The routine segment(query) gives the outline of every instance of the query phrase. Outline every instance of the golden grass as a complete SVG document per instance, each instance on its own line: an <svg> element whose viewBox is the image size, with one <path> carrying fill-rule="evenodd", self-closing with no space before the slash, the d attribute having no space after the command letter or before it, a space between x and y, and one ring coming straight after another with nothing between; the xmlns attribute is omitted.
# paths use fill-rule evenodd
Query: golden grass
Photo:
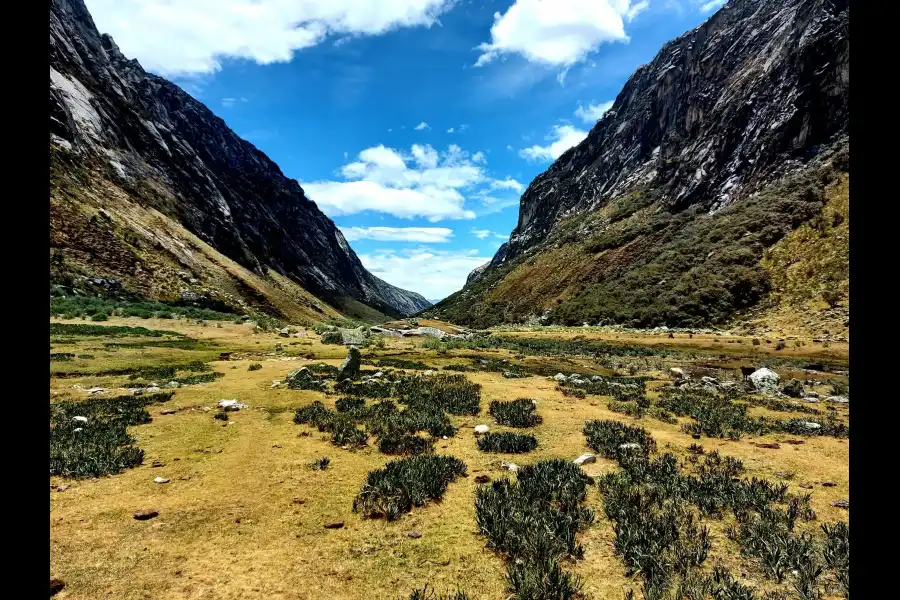
<svg viewBox="0 0 900 600"><path fill-rule="evenodd" d="M350 452L333 446L313 428L292 423L293 409L319 398L332 407L337 396L269 387L295 368L322 359L334 365L345 355L342 347L321 345L316 337L286 339L231 323L204 327L181 320L111 319L109 323L175 330L238 353L240 360L210 362L224 376L213 383L180 388L169 403L149 407L154 422L132 428L146 454L144 465L117 475L91 480L65 481L50 477L50 573L68 582L59 598L286 599L334 599L405 598L412 589L430 583L440 590L460 586L474 598L499 600L507 597L504 565L476 532L474 511L475 475L505 476L498 463L505 458L521 465L552 457L574 458L588 450L581 430L586 420L601 418L632 420L607 409L607 398L590 396L583 400L564 397L548 378L505 379L498 373L465 373L482 387L482 415L452 418L460 430L456 437L436 442L436 451L458 457L467 463L469 475L451 484L442 502L415 509L395 523L363 519L351 511L352 501L367 473L391 460L372 447ZM799 483L814 484L812 504L822 523L848 518L846 511L830 506L832 501L849 497L848 441L810 437L800 446L782 444L779 450L759 449L752 442L785 440L789 435L736 441L702 439L704 447L743 459L749 475L777 480L776 472L796 472L789 484L791 492L804 492ZM540 443L536 452L512 457L483 453L477 450L472 428L483 422L496 428L486 410L489 400L523 397L536 398L543 423L533 430ZM585 559L570 568L585 579L585 591L592 599L620 599L627 583L621 561L612 553L612 525L604 518L597 488L589 491L588 504L597 511L598 520L583 536ZM388 347L376 354L414 357L436 367L460 360L452 352L442 357L421 347L421 340L387 339ZM662 449L682 455L693 440L674 426L645 417L641 424L651 431ZM101 339L87 337L64 348L94 354L93 367L120 363L122 354L103 350ZM224 426L203 409L224 398L236 398L250 407L231 415L232 425ZM84 397L84 392L70 387L82 380L51 378L51 391L66 397ZM717 532L714 551L739 565L732 544ZM160 510L159 517L145 522L132 519L133 511L151 507ZM595 476L616 467L602 458L584 470ZM328 470L310 470L309 462L324 455L332 459ZM97 378L93 382L110 388L123 378ZM323 524L343 519L344 529L325 530ZM171 479L167 485L154 484L156 475ZM423 534L418 540L406 536L414 528ZM246 370L254 361L263 364L259 371ZM282 342L286 352L275 354L275 343ZM54 489L63 482L71 486L62 493ZM175 408L176 414L160 415L161 410Z"/></svg>

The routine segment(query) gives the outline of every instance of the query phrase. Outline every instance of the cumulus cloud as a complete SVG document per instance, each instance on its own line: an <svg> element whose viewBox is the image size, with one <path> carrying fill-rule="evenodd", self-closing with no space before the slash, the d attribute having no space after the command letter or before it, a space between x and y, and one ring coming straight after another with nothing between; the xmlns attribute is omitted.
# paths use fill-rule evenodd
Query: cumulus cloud
<svg viewBox="0 0 900 600"><path fill-rule="evenodd" d="M419 131L427 129L431 129L427 122L421 121L418 125L413 128L418 131Z"/></svg>
<svg viewBox="0 0 900 600"><path fill-rule="evenodd" d="M629 0L556 0L552 2L540 0L517 0L505 13L495 12L490 42L481 44L478 48L482 53L475 63L476 67L484 65L504 54L519 54L532 62L556 66L569 66L581 60L603 43L630 40L625 31L625 25L650 5L647 0L633 3Z"/></svg>
<svg viewBox="0 0 900 600"><path fill-rule="evenodd" d="M510 177L500 180L495 179L491 183L491 189L508 189L520 193L524 191L525 185Z"/></svg>
<svg viewBox="0 0 900 600"><path fill-rule="evenodd" d="M705 13L710 12L717 9L725 4L727 0L712 0L705 3L700 7L700 12Z"/></svg>
<svg viewBox="0 0 900 600"><path fill-rule="evenodd" d="M368 148L359 153L356 160L343 165L337 171L344 181L315 181L303 184L306 193L329 216L349 215L369 210L390 214L400 218L425 218L432 222L448 219L471 219L476 217L474 211L465 207L466 195L479 199L489 189L516 189L522 185L508 177L504 180L493 179L485 171L482 153L471 155L456 144L449 145L445 151L439 152L430 145L413 144L408 153L381 145Z"/></svg>
<svg viewBox="0 0 900 600"><path fill-rule="evenodd" d="M479 239L485 239L491 235L492 235L492 230L472 228L471 231L472 235Z"/></svg>
<svg viewBox="0 0 900 600"><path fill-rule="evenodd" d="M537 161L548 161L555 160L567 150L581 142L587 136L587 132L576 128L570 125L555 125L552 129L552 133L545 138L551 143L545 146L535 145L521 150L520 155L528 160Z"/></svg>
<svg viewBox="0 0 900 600"><path fill-rule="evenodd" d="M479 151L472 155L472 161L476 163L486 164L487 163L485 155L480 151Z"/></svg>
<svg viewBox="0 0 900 600"><path fill-rule="evenodd" d="M587 123L594 123L600 119L613 105L614 101L608 101L597 104L590 104L586 106L579 105L575 112L575 115Z"/></svg>
<svg viewBox="0 0 900 600"><path fill-rule="evenodd" d="M450 228L428 227L377 227L342 227L341 230L346 240L350 242L365 239L379 241L412 242L421 243L448 243L454 234Z"/></svg>
<svg viewBox="0 0 900 600"><path fill-rule="evenodd" d="M387 250L378 250L370 254L360 254L359 257L366 268L376 276L396 286L409 290L413 290L431 299L441 299L462 288L468 275L472 270L488 261L491 257L481 256L478 250L458 251L440 251L427 248L416 248L399 251Z"/></svg>
<svg viewBox="0 0 900 600"><path fill-rule="evenodd" d="M247 59L262 64L290 61L295 51L314 46L331 37L377 35L401 28L434 25L441 14L453 5L453 0L395 0L375 2L352 0L194 0L188 2L161 2L157 0L87 0L88 7L100 31L112 34L125 56L137 59L150 71L169 76L213 73L219 70L223 59Z"/></svg>
<svg viewBox="0 0 900 600"><path fill-rule="evenodd" d="M446 132L451 134L455 132L455 129L452 127L447 130L448 131Z"/></svg>

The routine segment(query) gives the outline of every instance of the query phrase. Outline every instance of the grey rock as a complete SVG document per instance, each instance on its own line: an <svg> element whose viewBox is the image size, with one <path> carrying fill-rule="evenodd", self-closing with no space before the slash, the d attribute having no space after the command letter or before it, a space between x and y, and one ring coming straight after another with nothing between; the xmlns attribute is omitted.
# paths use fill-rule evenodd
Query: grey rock
<svg viewBox="0 0 900 600"><path fill-rule="evenodd" d="M489 432L489 426L485 424L482 424L475 426L474 431L476 435L484 434Z"/></svg>
<svg viewBox="0 0 900 600"><path fill-rule="evenodd" d="M552 378L557 381L561 383L566 382L568 378L565 374L562 373L558 373Z"/></svg>
<svg viewBox="0 0 900 600"><path fill-rule="evenodd" d="M513 472L518 472L519 468L516 464L513 463L503 462L500 464L501 469L507 470Z"/></svg>
<svg viewBox="0 0 900 600"><path fill-rule="evenodd" d="M849 403L849 397L842 395L838 395L834 396L830 396L825 399L827 402L845 404Z"/></svg>
<svg viewBox="0 0 900 600"><path fill-rule="evenodd" d="M340 366L337 378L339 381L349 379L354 380L359 378L361 362L361 354L359 349L355 346L351 346L348 351L348 355Z"/></svg>
<svg viewBox="0 0 900 600"><path fill-rule="evenodd" d="M596 455L589 453L587 453L580 456L574 460L574 464L581 466L587 464L596 463Z"/></svg>
<svg viewBox="0 0 900 600"><path fill-rule="evenodd" d="M170 482L171 481L167 478L159 476L158 476L154 478L154 482L158 484L166 484Z"/></svg>
<svg viewBox="0 0 900 600"><path fill-rule="evenodd" d="M134 513L134 519L139 520L148 520L157 517L159 514L159 510L150 508L152 509L143 509L139 510Z"/></svg>
<svg viewBox="0 0 900 600"><path fill-rule="evenodd" d="M753 372L748 378L756 391L767 393L775 393L778 388L779 378L778 374L764 367Z"/></svg>

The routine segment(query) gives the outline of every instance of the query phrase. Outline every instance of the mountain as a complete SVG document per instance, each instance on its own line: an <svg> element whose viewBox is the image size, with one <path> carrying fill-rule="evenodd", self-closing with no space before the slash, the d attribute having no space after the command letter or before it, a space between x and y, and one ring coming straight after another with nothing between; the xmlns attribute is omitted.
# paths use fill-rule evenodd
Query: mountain
<svg viewBox="0 0 900 600"><path fill-rule="evenodd" d="M472 271L464 288L425 313L478 327L537 319L546 323L612 322L638 326L695 326L723 322L761 307L773 310L808 303L822 308L824 295L836 321L845 322L849 262L846 248L849 166L849 3L841 0L732 0L699 27L664 45L654 59L631 75L612 106L581 143L564 153L528 186L520 201L517 227L488 264ZM795 239L814 227L818 248L833 259L823 268L802 276L791 274L791 293L784 289L791 258L773 263L772 254L784 257L784 246L800 249Z"/></svg>
<svg viewBox="0 0 900 600"><path fill-rule="evenodd" d="M51 283L68 290L82 290L96 280L115 283L104 287L137 296L165 300L199 298L244 309L252 308L290 318L313 318L341 313L358 317L406 316L431 305L423 296L393 286L368 273L333 222L307 197L298 182L288 178L264 154L230 130L223 120L171 82L144 71L138 62L124 57L110 36L99 34L82 0L50 0L50 142L51 198L50 205Z"/></svg>

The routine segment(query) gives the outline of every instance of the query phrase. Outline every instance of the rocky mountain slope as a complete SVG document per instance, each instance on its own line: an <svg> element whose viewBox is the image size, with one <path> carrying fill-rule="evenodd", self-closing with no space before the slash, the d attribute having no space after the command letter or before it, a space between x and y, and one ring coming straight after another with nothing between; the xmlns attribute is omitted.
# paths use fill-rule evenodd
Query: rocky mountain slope
<svg viewBox="0 0 900 600"><path fill-rule="evenodd" d="M472 272L465 288L427 312L464 323L483 325L534 318L570 324L602 320L642 325L718 323L769 298L773 281L762 261L764 252L790 232L821 213L830 189L849 168L849 3L843 0L732 0L699 27L664 45L655 58L632 74L612 106L581 143L562 155L530 184L520 200L518 225L488 265Z"/></svg>
<svg viewBox="0 0 900 600"><path fill-rule="evenodd" d="M76 284L95 275L113 279L130 293L165 300L185 296L207 296L219 302L282 314L328 314L335 309L351 316L407 316L430 305L424 297L392 286L368 273L333 222L318 209L295 180L286 178L277 166L250 143L240 138L206 107L169 81L145 72L138 63L123 56L110 36L98 32L82 0L51 0L50 33L51 283ZM197 255L215 258L200 262Z"/></svg>

